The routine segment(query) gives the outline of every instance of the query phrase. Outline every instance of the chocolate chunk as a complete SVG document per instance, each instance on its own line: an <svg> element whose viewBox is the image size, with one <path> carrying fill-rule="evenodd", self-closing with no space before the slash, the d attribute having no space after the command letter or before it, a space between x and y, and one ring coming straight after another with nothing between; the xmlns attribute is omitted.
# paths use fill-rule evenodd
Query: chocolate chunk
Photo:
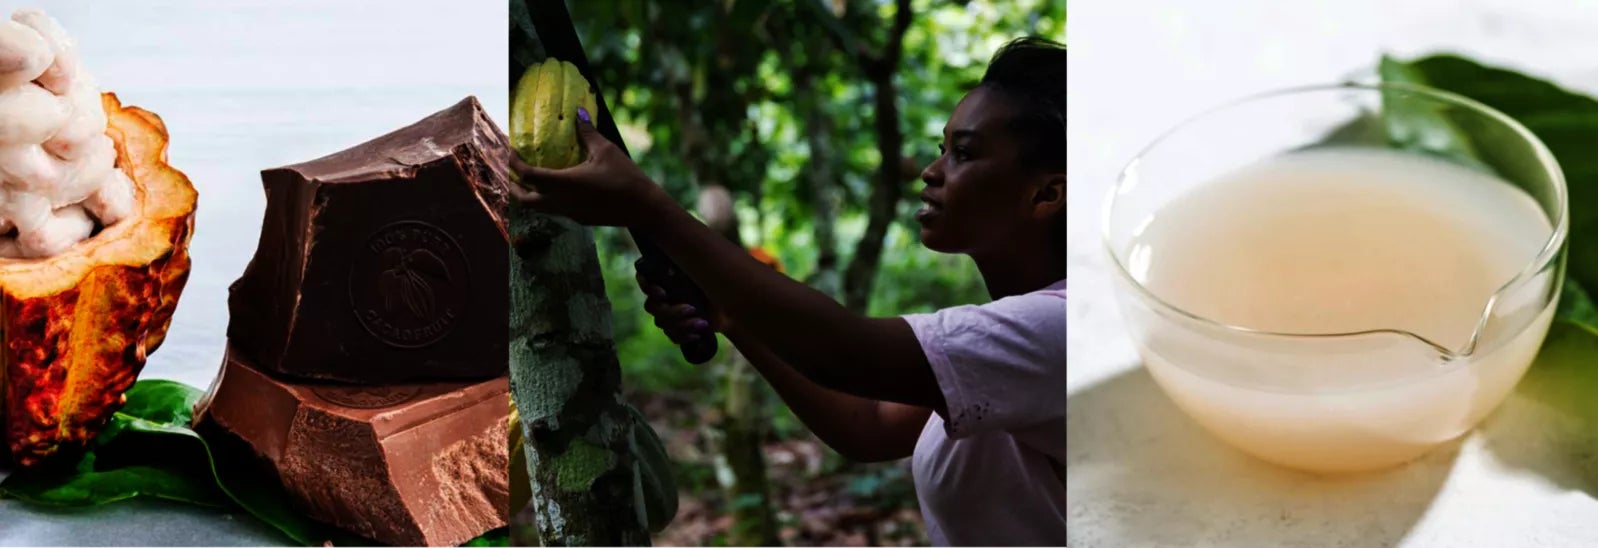
<svg viewBox="0 0 1598 548"><path fill-rule="evenodd" d="M229 342L256 366L290 377L374 384L428 380L484 379L504 375L507 369L508 242L503 217L508 192L507 139L482 110L475 98L469 97L450 108L353 148L308 162L262 171L268 201L256 254L243 275L230 288Z"/></svg>
<svg viewBox="0 0 1598 548"><path fill-rule="evenodd" d="M488 381L403 384L380 387L280 380L246 363L230 349L222 374L201 415L201 431L220 431L244 441L260 458L261 465L274 470L296 502L310 516L388 545L458 545L507 523L509 500L508 446L509 384L506 375Z"/></svg>

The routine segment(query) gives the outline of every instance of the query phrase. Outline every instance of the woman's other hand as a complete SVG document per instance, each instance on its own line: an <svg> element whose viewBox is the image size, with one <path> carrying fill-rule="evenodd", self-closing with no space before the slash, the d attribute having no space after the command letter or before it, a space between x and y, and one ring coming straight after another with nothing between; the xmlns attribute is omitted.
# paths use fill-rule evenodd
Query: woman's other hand
<svg viewBox="0 0 1598 548"><path fill-rule="evenodd" d="M568 217L584 225L636 227L650 225L668 207L678 207L665 192L657 185L621 150L596 130L586 109L578 108L577 125L578 137L586 153L586 159L578 165L563 169L550 169L529 165L513 151L510 162L515 181L511 186L511 194L516 200L541 212Z"/></svg>
<svg viewBox="0 0 1598 548"><path fill-rule="evenodd" d="M730 326L726 317L713 309L701 310L681 301L673 300L661 285L640 271L635 278L646 296L644 305L645 311L655 318L655 325L662 330L673 343L679 345L694 342L714 331L725 332Z"/></svg>

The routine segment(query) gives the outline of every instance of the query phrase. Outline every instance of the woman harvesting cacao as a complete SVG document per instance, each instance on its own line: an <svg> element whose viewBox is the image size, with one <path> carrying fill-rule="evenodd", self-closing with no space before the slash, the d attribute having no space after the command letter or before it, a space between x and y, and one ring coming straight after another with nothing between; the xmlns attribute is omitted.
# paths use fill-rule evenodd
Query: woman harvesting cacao
<svg viewBox="0 0 1598 548"><path fill-rule="evenodd" d="M924 245L935 251L968 255L976 262L993 302L901 317L871 318L851 312L826 295L770 269L695 219L589 124L586 110L576 113L587 161L566 170L547 170L511 160L527 189L512 187L518 199L538 209L567 216L586 224L643 228L707 294L711 311L669 301L655 281L639 276L657 324L679 345L696 339L695 331L710 327L726 335L772 385L801 420L834 450L853 460L876 461L913 457L913 475L929 534L935 544L1055 545L1065 543L1065 386L1066 48L1044 40L1025 38L1009 43L994 56L980 84L960 101L946 123L940 156L922 171L924 208L916 213Z"/></svg>

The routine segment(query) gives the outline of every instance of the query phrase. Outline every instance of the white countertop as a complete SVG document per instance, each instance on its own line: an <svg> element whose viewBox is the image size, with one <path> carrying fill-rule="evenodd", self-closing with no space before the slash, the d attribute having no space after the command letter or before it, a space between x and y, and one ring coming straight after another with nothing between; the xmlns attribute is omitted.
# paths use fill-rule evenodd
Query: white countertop
<svg viewBox="0 0 1598 548"><path fill-rule="evenodd" d="M1069 280L1068 462L1069 542L1074 548L1142 546L1598 546L1598 483L1583 469L1598 450L1598 432L1582 432L1541 404L1515 394L1476 431L1418 461L1389 472L1342 478L1321 478L1273 467L1245 456L1214 439L1174 407L1143 369L1123 329L1111 289L1110 266L1099 239L1102 201L1117 172L1136 151L1177 120L1223 100L1274 88L1336 81L1370 68L1383 51L1406 57L1437 51L1455 51L1553 79L1570 88L1598 95L1598 4L1553 0L1450 0L1309 2L1140 0L1077 2L1071 15Z"/></svg>
<svg viewBox="0 0 1598 548"><path fill-rule="evenodd" d="M193 267L164 346L151 356L141 378L168 378L206 389L220 366L227 323L226 289L253 256L264 204L259 170L320 157L393 130L475 94L503 129L508 109L506 4L501 0L448 3L382 0L326 2L307 0L62 2L0 2L0 17L23 5L44 7L79 41L84 61L104 89L118 93L124 104L144 107L162 116L171 134L170 163L188 175L200 193L192 250ZM171 503L134 500L91 509L46 509L0 500L0 545L276 545L288 540L246 514L233 515Z"/></svg>

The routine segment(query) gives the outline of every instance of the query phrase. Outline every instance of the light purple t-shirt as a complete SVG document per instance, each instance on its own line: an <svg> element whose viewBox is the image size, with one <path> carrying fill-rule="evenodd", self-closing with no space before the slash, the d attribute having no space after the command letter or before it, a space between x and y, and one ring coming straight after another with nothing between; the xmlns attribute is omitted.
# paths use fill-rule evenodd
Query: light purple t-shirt
<svg viewBox="0 0 1598 548"><path fill-rule="evenodd" d="M1066 442L1066 319L1065 280L1044 289L979 305L954 307L933 313L904 316L920 342L947 402L948 416L931 415L915 447L912 461L914 481L930 540L936 545L1060 546L1066 542L1065 446Z"/></svg>

